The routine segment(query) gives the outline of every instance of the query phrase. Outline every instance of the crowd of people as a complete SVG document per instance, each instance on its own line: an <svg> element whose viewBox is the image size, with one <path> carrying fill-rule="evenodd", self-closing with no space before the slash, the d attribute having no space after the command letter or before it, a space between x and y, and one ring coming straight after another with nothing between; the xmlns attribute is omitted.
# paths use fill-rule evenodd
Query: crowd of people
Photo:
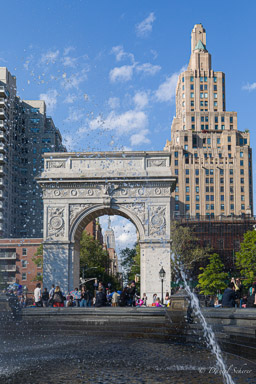
<svg viewBox="0 0 256 384"><path fill-rule="evenodd" d="M148 307L148 299L146 293L143 293L140 297L137 293L135 281L133 281L121 291L111 290L109 288L105 288L102 282L99 282L97 289L93 295L84 285L81 289L76 288L72 291L66 294L62 293L60 287L52 285L52 286L49 292L46 287L41 293L41 285L39 282L34 291L34 302L36 307L100 307L109 306L118 307L116 306L125 307L129 306L132 307ZM227 308L235 307L240 308L256 308L256 278L248 292L246 292L239 278L235 279L233 277L223 293L219 292L214 296L210 296L206 306L218 308L220 307ZM154 293L151 306L154 307L169 307L171 303L171 295L167 292L162 303L159 297Z"/></svg>
<svg viewBox="0 0 256 384"><path fill-rule="evenodd" d="M232 277L231 281L229 282L228 287L224 290L223 294L219 291L216 296L211 296L209 301L208 306L217 308L221 307L226 308L231 308L235 307L240 308L256 308L256 277L254 282L251 287L247 291L244 287L241 281L241 279Z"/></svg>

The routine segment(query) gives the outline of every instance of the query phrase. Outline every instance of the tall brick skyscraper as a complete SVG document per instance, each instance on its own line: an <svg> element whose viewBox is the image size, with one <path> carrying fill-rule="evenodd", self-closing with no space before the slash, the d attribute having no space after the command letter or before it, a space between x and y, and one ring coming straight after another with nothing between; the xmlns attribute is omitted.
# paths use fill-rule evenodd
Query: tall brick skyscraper
<svg viewBox="0 0 256 384"><path fill-rule="evenodd" d="M187 70L179 75L176 93L176 116L173 121L171 129L171 141L167 141L165 149L171 152L172 156L171 163L172 173L178 177L177 187L172 200L172 211L175 216L184 215L198 217L208 215L212 216L249 215L253 214L252 169L252 151L250 147L250 136L248 131L243 132L238 130L237 113L226 111L225 88L225 76L223 72L213 70L211 64L211 56L206 47L206 32L201 24L196 24L192 30L191 39L191 56Z"/></svg>

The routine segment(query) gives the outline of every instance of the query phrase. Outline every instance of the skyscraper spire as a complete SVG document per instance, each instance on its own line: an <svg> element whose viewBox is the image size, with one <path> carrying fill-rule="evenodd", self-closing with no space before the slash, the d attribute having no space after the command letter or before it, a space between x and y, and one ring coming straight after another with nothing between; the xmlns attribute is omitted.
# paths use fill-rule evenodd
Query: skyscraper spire
<svg viewBox="0 0 256 384"><path fill-rule="evenodd" d="M210 71L211 69L211 56L208 52L206 48L206 34L205 30L202 25L203 24L196 24L193 29L191 35L191 55L188 67L188 69L192 70L205 71Z"/></svg>
<svg viewBox="0 0 256 384"><path fill-rule="evenodd" d="M108 229L111 229L111 220L109 215L108 220Z"/></svg>

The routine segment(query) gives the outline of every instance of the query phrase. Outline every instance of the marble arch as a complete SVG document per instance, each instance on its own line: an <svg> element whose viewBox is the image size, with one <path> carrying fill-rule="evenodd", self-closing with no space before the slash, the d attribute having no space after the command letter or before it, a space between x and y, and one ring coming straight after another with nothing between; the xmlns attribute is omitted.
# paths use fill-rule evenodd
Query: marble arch
<svg viewBox="0 0 256 384"><path fill-rule="evenodd" d="M160 152L112 152L90 153L53 153L44 155L44 170L37 180L43 191L44 215L44 271L43 282L48 288L53 284L59 284L63 290L69 291L79 284L79 254L81 233L87 224L95 218L106 214L122 216L133 222L138 231L141 250L141 292L146 292L150 300L154 292L160 295L161 287L158 273L163 265L166 272L166 277L164 283L164 291L170 291L170 196L175 187L176 178L171 175L170 164L170 153Z"/></svg>

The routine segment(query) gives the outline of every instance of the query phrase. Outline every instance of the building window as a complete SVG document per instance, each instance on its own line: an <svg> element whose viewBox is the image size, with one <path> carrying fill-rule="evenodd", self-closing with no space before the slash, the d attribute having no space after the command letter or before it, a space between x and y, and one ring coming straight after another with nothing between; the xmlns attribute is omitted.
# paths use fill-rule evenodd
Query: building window
<svg viewBox="0 0 256 384"><path fill-rule="evenodd" d="M230 204L230 210L234 210L234 204Z"/></svg>
<svg viewBox="0 0 256 384"><path fill-rule="evenodd" d="M191 100L190 105L191 103L191 107L194 107L194 100Z"/></svg>
<svg viewBox="0 0 256 384"><path fill-rule="evenodd" d="M175 191L177 193L179 193L179 188L180 187L176 186Z"/></svg>
<svg viewBox="0 0 256 384"><path fill-rule="evenodd" d="M221 195L221 201L224 201L224 195Z"/></svg>
<svg viewBox="0 0 256 384"><path fill-rule="evenodd" d="M220 249L224 249L224 240L222 239L218 239L217 242L217 248Z"/></svg>
<svg viewBox="0 0 256 384"><path fill-rule="evenodd" d="M199 195L196 195L196 201L199 201Z"/></svg>
<svg viewBox="0 0 256 384"><path fill-rule="evenodd" d="M191 90L194 90L194 84L191 84L190 87Z"/></svg>
<svg viewBox="0 0 256 384"><path fill-rule="evenodd" d="M188 186L186 186L186 192L189 193L190 191L190 187Z"/></svg>
<svg viewBox="0 0 256 384"><path fill-rule="evenodd" d="M22 273L22 281L26 281L27 279L27 273Z"/></svg>
<svg viewBox="0 0 256 384"><path fill-rule="evenodd" d="M190 210L190 204L186 204L185 206L185 210L188 211Z"/></svg>
<svg viewBox="0 0 256 384"><path fill-rule="evenodd" d="M224 204L220 204L222 205L220 207L223 212L224 209Z"/></svg>
<svg viewBox="0 0 256 384"><path fill-rule="evenodd" d="M199 187L197 185L195 188L196 193L199 193Z"/></svg>
<svg viewBox="0 0 256 384"><path fill-rule="evenodd" d="M230 201L234 201L234 195L230 195Z"/></svg>
<svg viewBox="0 0 256 384"><path fill-rule="evenodd" d="M175 166L178 166L178 160L175 160Z"/></svg>
<svg viewBox="0 0 256 384"><path fill-rule="evenodd" d="M217 77L212 78L214 79L214 83L218 82L217 81Z"/></svg>
<svg viewBox="0 0 256 384"><path fill-rule="evenodd" d="M229 171L230 175L233 175L233 169L230 169Z"/></svg>
<svg viewBox="0 0 256 384"><path fill-rule="evenodd" d="M218 125L215 125L215 130L218 130Z"/></svg>
<svg viewBox="0 0 256 384"><path fill-rule="evenodd" d="M191 83L192 82L194 81L194 77L192 75L190 78Z"/></svg>
<svg viewBox="0 0 256 384"><path fill-rule="evenodd" d="M198 184L199 184L199 178L195 178L195 183Z"/></svg>
<svg viewBox="0 0 256 384"><path fill-rule="evenodd" d="M210 210L210 204L206 204L206 210Z"/></svg>
<svg viewBox="0 0 256 384"><path fill-rule="evenodd" d="M241 193L244 193L244 188L245 187L241 186Z"/></svg>
<svg viewBox="0 0 256 384"><path fill-rule="evenodd" d="M174 155L177 159L178 157L178 152L175 152Z"/></svg>
<svg viewBox="0 0 256 384"><path fill-rule="evenodd" d="M190 195L186 195L186 201L190 201Z"/></svg>
<svg viewBox="0 0 256 384"><path fill-rule="evenodd" d="M214 99L217 99L217 93L214 93Z"/></svg>
<svg viewBox="0 0 256 384"><path fill-rule="evenodd" d="M175 201L179 201L179 195L175 195Z"/></svg>
<svg viewBox="0 0 256 384"><path fill-rule="evenodd" d="M175 169L175 175L178 175L178 169Z"/></svg>
<svg viewBox="0 0 256 384"><path fill-rule="evenodd" d="M245 196L243 195L241 195L241 201L245 201Z"/></svg>
<svg viewBox="0 0 256 384"><path fill-rule="evenodd" d="M179 204L175 204L175 210L178 211L179 209Z"/></svg>
<svg viewBox="0 0 256 384"><path fill-rule="evenodd" d="M196 210L200 210L200 205L198 204L196 204Z"/></svg>
<svg viewBox="0 0 256 384"><path fill-rule="evenodd" d="M241 204L241 210L244 210L245 209L245 205L243 204Z"/></svg>
<svg viewBox="0 0 256 384"><path fill-rule="evenodd" d="M186 175L189 175L189 169L186 169L185 171Z"/></svg>
<svg viewBox="0 0 256 384"><path fill-rule="evenodd" d="M205 93L204 96L206 98L208 98L208 93Z"/></svg>
<svg viewBox="0 0 256 384"><path fill-rule="evenodd" d="M230 184L233 184L233 178L230 178Z"/></svg>
<svg viewBox="0 0 256 384"><path fill-rule="evenodd" d="M244 184L244 178L241 178L240 180L241 184Z"/></svg>
<svg viewBox="0 0 256 384"><path fill-rule="evenodd" d="M189 178L186 178L186 184L189 184Z"/></svg>
<svg viewBox="0 0 256 384"><path fill-rule="evenodd" d="M243 158L244 154L243 152L240 152L240 158Z"/></svg>
<svg viewBox="0 0 256 384"><path fill-rule="evenodd" d="M194 92L191 92L190 95L191 98L194 98Z"/></svg>
<svg viewBox="0 0 256 384"><path fill-rule="evenodd" d="M224 193L224 187L222 185L220 188L220 192L223 193Z"/></svg>
<svg viewBox="0 0 256 384"><path fill-rule="evenodd" d="M22 256L27 256L27 248L22 248Z"/></svg>
<svg viewBox="0 0 256 384"><path fill-rule="evenodd" d="M240 175L244 175L244 169L240 169Z"/></svg>
<svg viewBox="0 0 256 384"><path fill-rule="evenodd" d="M22 268L26 268L27 266L27 260L22 260Z"/></svg>

